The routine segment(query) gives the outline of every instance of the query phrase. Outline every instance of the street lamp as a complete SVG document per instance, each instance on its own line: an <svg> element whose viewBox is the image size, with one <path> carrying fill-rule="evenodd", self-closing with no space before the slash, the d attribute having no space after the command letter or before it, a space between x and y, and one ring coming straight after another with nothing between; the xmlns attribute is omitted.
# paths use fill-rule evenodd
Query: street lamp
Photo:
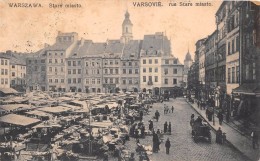
<svg viewBox="0 0 260 161"><path fill-rule="evenodd" d="M91 103L87 102L87 107L89 110L89 140L88 138L89 144L89 155L91 155L92 151L92 146L91 139L92 133L91 135L92 131L90 123L91 125L91 113L92 107Z"/></svg>

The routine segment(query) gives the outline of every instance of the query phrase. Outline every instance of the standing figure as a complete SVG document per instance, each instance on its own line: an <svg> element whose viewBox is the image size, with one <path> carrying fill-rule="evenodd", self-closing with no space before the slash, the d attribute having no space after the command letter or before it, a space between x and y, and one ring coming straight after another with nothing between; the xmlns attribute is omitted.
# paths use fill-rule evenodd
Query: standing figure
<svg viewBox="0 0 260 161"><path fill-rule="evenodd" d="M167 138L167 141L165 143L166 150L166 154L169 154L169 149L170 151L171 144L169 140L169 138Z"/></svg>
<svg viewBox="0 0 260 161"><path fill-rule="evenodd" d="M216 132L216 143L221 144L222 142L222 131L220 127L219 128Z"/></svg>
<svg viewBox="0 0 260 161"><path fill-rule="evenodd" d="M174 109L173 105L171 109L171 110L173 114Z"/></svg>
<svg viewBox="0 0 260 161"><path fill-rule="evenodd" d="M156 121L158 122L160 115L161 114L157 111L159 110L156 110L155 115Z"/></svg>
<svg viewBox="0 0 260 161"><path fill-rule="evenodd" d="M139 115L140 113L140 119L142 122L143 118L143 111L140 111Z"/></svg>
<svg viewBox="0 0 260 161"><path fill-rule="evenodd" d="M198 99L197 104L198 108L200 108L200 101Z"/></svg>
<svg viewBox="0 0 260 161"><path fill-rule="evenodd" d="M169 122L168 129L169 134L171 134L171 122Z"/></svg>
<svg viewBox="0 0 260 161"><path fill-rule="evenodd" d="M149 130L152 131L153 131L153 121L151 119L149 122Z"/></svg>
<svg viewBox="0 0 260 161"><path fill-rule="evenodd" d="M143 124L141 127L141 137L144 138L145 136L145 126Z"/></svg>
<svg viewBox="0 0 260 161"><path fill-rule="evenodd" d="M168 126L167 121L164 123L164 133L168 132L167 131Z"/></svg>
<svg viewBox="0 0 260 161"><path fill-rule="evenodd" d="M222 112L219 112L217 116L219 120L219 125L222 125L223 120L223 116Z"/></svg>

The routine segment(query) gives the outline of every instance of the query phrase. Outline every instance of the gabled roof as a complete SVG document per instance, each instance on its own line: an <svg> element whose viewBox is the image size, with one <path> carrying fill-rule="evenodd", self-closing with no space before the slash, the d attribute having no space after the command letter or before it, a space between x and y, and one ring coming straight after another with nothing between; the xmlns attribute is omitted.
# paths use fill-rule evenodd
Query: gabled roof
<svg viewBox="0 0 260 161"><path fill-rule="evenodd" d="M122 59L137 59L141 56L139 54L140 52L142 41L138 40L132 40L128 42L125 46L123 52Z"/></svg>

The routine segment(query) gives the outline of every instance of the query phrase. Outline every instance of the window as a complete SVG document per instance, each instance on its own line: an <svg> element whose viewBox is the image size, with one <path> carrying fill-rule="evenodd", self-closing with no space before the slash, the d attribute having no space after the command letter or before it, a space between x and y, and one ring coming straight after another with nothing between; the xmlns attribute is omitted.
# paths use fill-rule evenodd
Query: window
<svg viewBox="0 0 260 161"><path fill-rule="evenodd" d="M78 83L81 83L81 78L78 78Z"/></svg>
<svg viewBox="0 0 260 161"><path fill-rule="evenodd" d="M110 69L110 74L113 74L113 69Z"/></svg>
<svg viewBox="0 0 260 161"><path fill-rule="evenodd" d="M232 43L232 55L235 51L235 46L234 48L235 43L233 38Z"/></svg>
<svg viewBox="0 0 260 161"><path fill-rule="evenodd" d="M230 42L228 42L228 55L232 54L230 52Z"/></svg>
<svg viewBox="0 0 260 161"><path fill-rule="evenodd" d="M110 61L110 65L113 65L113 61Z"/></svg>
<svg viewBox="0 0 260 161"><path fill-rule="evenodd" d="M113 78L110 78L110 82L112 85L113 81Z"/></svg>
<svg viewBox="0 0 260 161"><path fill-rule="evenodd" d="M126 69L123 69L123 74L126 74Z"/></svg>
<svg viewBox="0 0 260 161"><path fill-rule="evenodd" d="M115 64L118 65L118 61L116 59Z"/></svg>
<svg viewBox="0 0 260 161"><path fill-rule="evenodd" d="M135 68L135 74L138 74L139 73L137 68L136 70Z"/></svg>
<svg viewBox="0 0 260 161"><path fill-rule="evenodd" d="M130 80L129 78L129 84L132 84L133 83L131 78Z"/></svg>
<svg viewBox="0 0 260 161"><path fill-rule="evenodd" d="M73 61L73 66L76 66L76 61Z"/></svg>
<svg viewBox="0 0 260 161"><path fill-rule="evenodd" d="M45 67L43 66L41 66L41 71L45 71Z"/></svg>
<svg viewBox="0 0 260 161"><path fill-rule="evenodd" d="M173 74L177 74L177 70L178 71L175 67L173 70Z"/></svg>
<svg viewBox="0 0 260 161"><path fill-rule="evenodd" d="M97 74L100 74L100 70L98 68L97 70Z"/></svg>
<svg viewBox="0 0 260 161"><path fill-rule="evenodd" d="M146 59L143 59L143 64L146 64Z"/></svg>
<svg viewBox="0 0 260 161"><path fill-rule="evenodd" d="M155 67L155 73L158 73L158 67Z"/></svg>
<svg viewBox="0 0 260 161"><path fill-rule="evenodd" d="M12 68L15 68L15 65L12 65Z"/></svg>
<svg viewBox="0 0 260 161"><path fill-rule="evenodd" d="M174 62L174 64L177 64L177 59L175 59Z"/></svg>
<svg viewBox="0 0 260 161"><path fill-rule="evenodd" d="M4 69L1 69L1 75L4 75Z"/></svg>
<svg viewBox="0 0 260 161"><path fill-rule="evenodd" d="M76 84L77 83L77 79L75 78L73 78L73 83Z"/></svg>
<svg viewBox="0 0 260 161"><path fill-rule="evenodd" d="M81 61L78 61L78 66L80 66L81 65Z"/></svg>
<svg viewBox="0 0 260 161"><path fill-rule="evenodd" d="M49 79L49 83L52 83L52 79Z"/></svg>
<svg viewBox="0 0 260 161"><path fill-rule="evenodd" d="M8 75L8 71L9 70L5 69L5 75Z"/></svg>
<svg viewBox="0 0 260 161"><path fill-rule="evenodd" d="M58 71L56 66L55 68L55 72L57 72Z"/></svg>
<svg viewBox="0 0 260 161"><path fill-rule="evenodd" d="M126 80L124 78L123 80L123 84L126 84Z"/></svg>
<svg viewBox="0 0 260 161"><path fill-rule="evenodd" d="M5 78L5 84L8 84L8 78Z"/></svg>
<svg viewBox="0 0 260 161"><path fill-rule="evenodd" d="M71 74L71 69L69 69L68 72L68 74Z"/></svg>
<svg viewBox="0 0 260 161"><path fill-rule="evenodd" d="M49 67L49 72L52 72L52 67Z"/></svg>
<svg viewBox="0 0 260 161"><path fill-rule="evenodd" d="M149 64L152 64L152 59L149 59Z"/></svg>
<svg viewBox="0 0 260 161"><path fill-rule="evenodd" d="M169 64L169 60L165 60L165 64Z"/></svg>
<svg viewBox="0 0 260 161"><path fill-rule="evenodd" d="M146 68L143 68L143 73L146 73Z"/></svg>
<svg viewBox="0 0 260 161"><path fill-rule="evenodd" d="M61 56L63 56L63 53L61 53Z"/></svg>
<svg viewBox="0 0 260 161"><path fill-rule="evenodd" d="M61 79L61 83L64 83L64 79Z"/></svg>
<svg viewBox="0 0 260 161"><path fill-rule="evenodd" d="M95 62L92 62L91 65L94 66L95 66Z"/></svg>
<svg viewBox="0 0 260 161"><path fill-rule="evenodd" d="M152 82L152 76L149 76L149 81Z"/></svg>
<svg viewBox="0 0 260 161"><path fill-rule="evenodd" d="M126 66L126 64L127 63L123 62L123 66Z"/></svg>
<svg viewBox="0 0 260 161"><path fill-rule="evenodd" d="M97 80L97 84L100 84L101 83L101 79L99 77Z"/></svg>
<svg viewBox="0 0 260 161"><path fill-rule="evenodd" d="M119 82L119 78L116 78L115 81L116 84L120 83Z"/></svg>
<svg viewBox="0 0 260 161"><path fill-rule="evenodd" d="M164 84L168 84L168 79L166 77L164 80Z"/></svg>
<svg viewBox="0 0 260 161"><path fill-rule="evenodd" d="M132 74L132 69L129 69L129 74Z"/></svg>
<svg viewBox="0 0 260 161"><path fill-rule="evenodd" d="M64 68L62 66L61 68L61 72L64 72Z"/></svg>
<svg viewBox="0 0 260 161"><path fill-rule="evenodd" d="M235 67L232 67L232 83L235 83Z"/></svg>
<svg viewBox="0 0 260 161"><path fill-rule="evenodd" d="M52 59L49 59L49 63L52 63Z"/></svg>
<svg viewBox="0 0 260 161"><path fill-rule="evenodd" d="M239 51L240 49L240 43L239 36L237 36L236 39L236 51Z"/></svg>
<svg viewBox="0 0 260 161"><path fill-rule="evenodd" d="M78 74L81 74L81 69L78 69Z"/></svg>
<svg viewBox="0 0 260 161"><path fill-rule="evenodd" d="M155 64L158 64L158 59L155 59Z"/></svg>
<svg viewBox="0 0 260 161"><path fill-rule="evenodd" d="M152 68L149 68L149 73L152 73Z"/></svg>
<svg viewBox="0 0 260 161"><path fill-rule="evenodd" d="M146 82L146 76L143 76L143 82Z"/></svg>
<svg viewBox="0 0 260 161"><path fill-rule="evenodd" d="M15 77L15 72L12 72L12 76Z"/></svg>
<svg viewBox="0 0 260 161"><path fill-rule="evenodd" d="M76 74L76 69L73 69L73 74Z"/></svg>
<svg viewBox="0 0 260 161"><path fill-rule="evenodd" d="M231 83L231 70L232 69L228 68L228 83Z"/></svg>
<svg viewBox="0 0 260 161"><path fill-rule="evenodd" d="M108 70L106 68L105 70L105 74L108 74Z"/></svg>
<svg viewBox="0 0 260 161"><path fill-rule="evenodd" d="M88 70L86 69L85 73L88 74Z"/></svg>
<svg viewBox="0 0 260 161"><path fill-rule="evenodd" d="M158 82L158 76L155 76L155 82Z"/></svg>
<svg viewBox="0 0 260 161"><path fill-rule="evenodd" d="M240 81L240 75L239 70L240 72L239 66L236 66L236 82L239 83Z"/></svg>
<svg viewBox="0 0 260 161"><path fill-rule="evenodd" d="M132 62L129 62L129 66L132 66Z"/></svg>
<svg viewBox="0 0 260 161"><path fill-rule="evenodd" d="M138 62L135 62L135 66L138 66Z"/></svg>
<svg viewBox="0 0 260 161"><path fill-rule="evenodd" d="M165 68L164 70L164 74L167 75L168 73L168 68Z"/></svg>
<svg viewBox="0 0 260 161"><path fill-rule="evenodd" d="M68 66L71 66L71 61L68 61Z"/></svg>
<svg viewBox="0 0 260 161"><path fill-rule="evenodd" d="M64 63L63 59L61 59L61 63Z"/></svg>
<svg viewBox="0 0 260 161"><path fill-rule="evenodd" d="M115 69L115 74L118 74L119 72L119 70L117 69Z"/></svg>
<svg viewBox="0 0 260 161"><path fill-rule="evenodd" d="M49 53L49 57L50 56L53 54Z"/></svg>
<svg viewBox="0 0 260 161"><path fill-rule="evenodd" d="M1 84L4 84L4 78L1 78Z"/></svg>
<svg viewBox="0 0 260 161"><path fill-rule="evenodd" d="M55 83L58 83L58 79L55 79Z"/></svg>
<svg viewBox="0 0 260 161"><path fill-rule="evenodd" d="M89 84L89 79L86 79L86 84Z"/></svg>
<svg viewBox="0 0 260 161"><path fill-rule="evenodd" d="M55 63L58 63L58 61L59 60L55 59Z"/></svg>
<svg viewBox="0 0 260 161"><path fill-rule="evenodd" d="M87 63L86 61L85 66L88 66L88 62Z"/></svg>
<svg viewBox="0 0 260 161"><path fill-rule="evenodd" d="M173 79L173 84L177 84L177 79Z"/></svg>

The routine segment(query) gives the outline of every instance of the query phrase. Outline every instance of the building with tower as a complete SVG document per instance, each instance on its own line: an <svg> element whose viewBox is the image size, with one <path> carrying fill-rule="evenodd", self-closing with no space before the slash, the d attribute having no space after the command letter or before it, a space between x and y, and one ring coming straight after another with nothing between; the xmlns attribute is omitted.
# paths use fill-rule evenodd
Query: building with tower
<svg viewBox="0 0 260 161"><path fill-rule="evenodd" d="M133 40L132 29L133 25L130 19L130 13L129 15L128 11L126 11L125 16L125 18L122 24L122 30L121 43L127 44L129 41Z"/></svg>
<svg viewBox="0 0 260 161"><path fill-rule="evenodd" d="M192 57L191 59L191 55L189 51L189 49L185 57L184 64L183 77L183 81L184 87L188 88L187 87L188 75L188 73L193 62Z"/></svg>

